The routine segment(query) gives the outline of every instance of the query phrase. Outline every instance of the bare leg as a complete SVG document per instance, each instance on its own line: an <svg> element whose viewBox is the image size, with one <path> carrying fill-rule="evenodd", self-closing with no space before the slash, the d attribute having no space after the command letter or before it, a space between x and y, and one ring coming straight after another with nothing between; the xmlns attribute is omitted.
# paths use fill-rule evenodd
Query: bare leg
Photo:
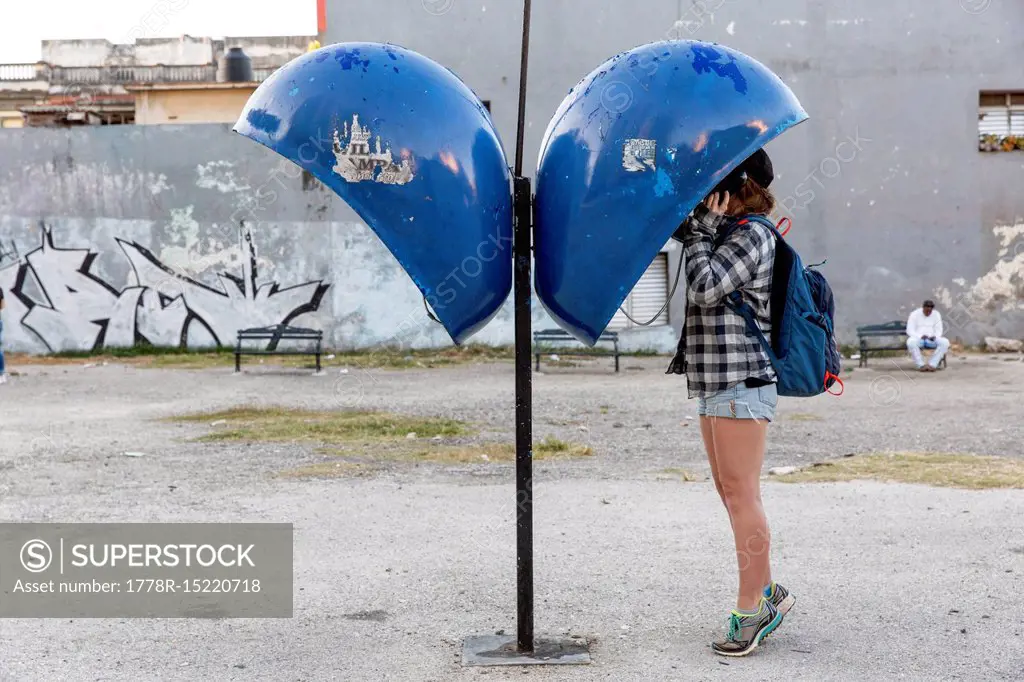
<svg viewBox="0 0 1024 682"><path fill-rule="evenodd" d="M715 453L713 472L717 471L716 484L728 510L733 530L740 578L737 609L752 610L758 607L765 586L771 582L770 559L770 536L760 494L760 475L763 462L767 423L759 420L712 417L708 419L712 445L705 448Z"/></svg>
<svg viewBox="0 0 1024 682"><path fill-rule="evenodd" d="M715 487L728 513L728 506L726 502L725 494L720 482L719 478L712 427L714 417L700 416L700 425L702 437L705 447Z"/></svg>

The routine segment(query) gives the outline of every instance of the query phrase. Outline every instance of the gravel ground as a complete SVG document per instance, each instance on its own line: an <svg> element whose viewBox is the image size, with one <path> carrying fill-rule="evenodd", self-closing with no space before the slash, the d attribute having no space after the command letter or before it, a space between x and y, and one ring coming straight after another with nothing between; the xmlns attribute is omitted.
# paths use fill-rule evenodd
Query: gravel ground
<svg viewBox="0 0 1024 682"><path fill-rule="evenodd" d="M666 468L707 473L693 409L679 377L663 375L665 358L627 358L617 376L603 360L535 376L535 433L590 444L594 458L536 464L537 630L590 637L595 663L582 668L462 669L458 664L462 636L514 629L514 542L512 468L506 465L396 465L369 479L289 480L272 474L325 459L310 446L193 442L211 426L158 421L160 417L254 403L325 409L357 406L470 421L488 438L512 440L513 368L508 363L429 370L333 370L322 377L258 364L237 377L228 368L197 371L139 369L128 366L22 366L0 395L0 519L12 521L275 521L295 523L295 617L289 620L0 620L0 680L454 680L486 678L649 680L715 679L738 672L767 679L1017 679L1024 656L1024 533L1024 491L973 492L875 483L800 485L766 483L765 497L774 528L776 573L799 597L793 616L756 656L726 665L707 650L729 604L735 582L726 520L710 483L668 480ZM803 464L841 454L879 450L926 450L1021 457L1024 363L981 356L953 357L946 372L919 376L904 361L876 360L848 376L844 397L782 401L769 441L768 466ZM354 620L344 615L380 610L379 620Z"/></svg>

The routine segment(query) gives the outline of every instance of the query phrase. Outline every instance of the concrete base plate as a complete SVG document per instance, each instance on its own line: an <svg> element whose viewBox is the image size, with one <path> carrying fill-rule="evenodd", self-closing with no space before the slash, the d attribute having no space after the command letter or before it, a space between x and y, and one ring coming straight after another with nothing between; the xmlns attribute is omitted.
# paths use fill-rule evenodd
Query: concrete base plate
<svg viewBox="0 0 1024 682"><path fill-rule="evenodd" d="M486 635L467 637L464 641L462 666L552 665L585 665L591 662L588 642L582 638L536 638L533 652L524 653L517 650L517 638L513 635Z"/></svg>

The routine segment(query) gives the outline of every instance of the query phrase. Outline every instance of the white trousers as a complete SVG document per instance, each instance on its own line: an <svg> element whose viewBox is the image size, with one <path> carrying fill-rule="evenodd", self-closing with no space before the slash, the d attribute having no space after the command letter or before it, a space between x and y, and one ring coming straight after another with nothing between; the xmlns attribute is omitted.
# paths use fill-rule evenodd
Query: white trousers
<svg viewBox="0 0 1024 682"><path fill-rule="evenodd" d="M921 349L922 341L920 337L908 337L907 344L907 348L911 355L916 366L921 367L925 364L922 356ZM948 350L950 343L945 337L940 337L936 339L937 347L933 353L928 364L933 368L937 368L942 359Z"/></svg>

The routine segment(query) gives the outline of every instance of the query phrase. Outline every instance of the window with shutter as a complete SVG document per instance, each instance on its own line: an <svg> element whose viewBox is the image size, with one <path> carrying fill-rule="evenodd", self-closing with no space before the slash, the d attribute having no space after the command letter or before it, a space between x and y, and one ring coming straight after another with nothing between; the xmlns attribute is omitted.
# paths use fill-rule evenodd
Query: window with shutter
<svg viewBox="0 0 1024 682"><path fill-rule="evenodd" d="M1024 107L1019 110L1010 110L1009 134L1016 136L1024 136Z"/></svg>
<svg viewBox="0 0 1024 682"><path fill-rule="evenodd" d="M608 326L608 330L622 330L638 327L623 314L622 308L635 320L646 323L657 314L658 316L650 326L669 324L668 309L659 312L666 303L669 291L668 258L666 253L659 253L637 283L611 321Z"/></svg>
<svg viewBox="0 0 1024 682"><path fill-rule="evenodd" d="M1007 151L1024 150L1024 92L982 92L979 96L978 131L980 151Z"/></svg>

